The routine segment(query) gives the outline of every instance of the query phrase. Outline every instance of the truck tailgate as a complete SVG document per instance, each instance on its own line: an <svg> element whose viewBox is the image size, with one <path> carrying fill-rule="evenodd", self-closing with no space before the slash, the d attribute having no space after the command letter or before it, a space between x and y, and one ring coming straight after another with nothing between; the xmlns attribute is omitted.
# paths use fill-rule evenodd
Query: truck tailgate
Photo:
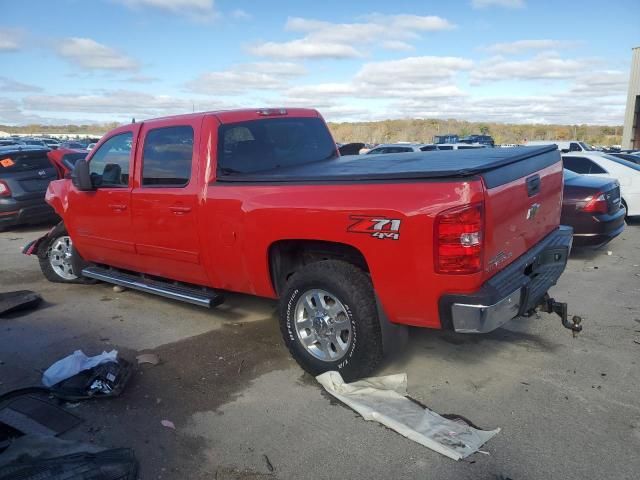
<svg viewBox="0 0 640 480"><path fill-rule="evenodd" d="M485 278L489 278L511 263L538 243L558 226L562 207L563 177L562 163L557 150L538 157L532 157L521 162L497 169L482 175L486 187L485 200ZM553 157L557 157L557 162L553 162Z"/></svg>

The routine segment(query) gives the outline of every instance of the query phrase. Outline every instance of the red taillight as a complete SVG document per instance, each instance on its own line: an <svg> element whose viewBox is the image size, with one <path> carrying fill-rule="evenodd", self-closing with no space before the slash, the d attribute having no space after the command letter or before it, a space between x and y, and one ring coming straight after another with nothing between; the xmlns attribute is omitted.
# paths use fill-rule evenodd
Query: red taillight
<svg viewBox="0 0 640 480"><path fill-rule="evenodd" d="M0 180L0 197L7 197L11 196L12 193L9 187L5 182Z"/></svg>
<svg viewBox="0 0 640 480"><path fill-rule="evenodd" d="M608 213L608 205L605 193L597 193L589 198L587 202L582 208L583 212L596 213Z"/></svg>
<svg viewBox="0 0 640 480"><path fill-rule="evenodd" d="M483 234L483 203L478 203L446 210L438 214L435 220L434 251L435 255L434 260L436 272L450 274L468 274L480 272L482 268L483 245L484 241Z"/></svg>

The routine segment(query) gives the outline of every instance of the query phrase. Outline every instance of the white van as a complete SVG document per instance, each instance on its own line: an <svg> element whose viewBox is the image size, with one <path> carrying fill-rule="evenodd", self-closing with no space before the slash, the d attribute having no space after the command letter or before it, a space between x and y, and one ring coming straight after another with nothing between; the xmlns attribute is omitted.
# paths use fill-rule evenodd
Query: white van
<svg viewBox="0 0 640 480"><path fill-rule="evenodd" d="M561 152L565 153L572 152L589 152L594 150L591 146L584 142L575 140L565 141L547 140L542 141L528 141L524 144L527 146L533 146L550 145L555 144Z"/></svg>

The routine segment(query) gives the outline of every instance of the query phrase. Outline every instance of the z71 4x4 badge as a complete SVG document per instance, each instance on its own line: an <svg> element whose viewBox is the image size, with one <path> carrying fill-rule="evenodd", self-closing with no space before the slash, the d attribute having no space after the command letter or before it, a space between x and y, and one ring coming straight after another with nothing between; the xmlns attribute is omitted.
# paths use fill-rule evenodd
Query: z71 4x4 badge
<svg viewBox="0 0 640 480"><path fill-rule="evenodd" d="M354 215L349 217L353 223L348 227L347 231L353 233L363 233L379 239L386 239L399 240L401 221L400 219L394 219L378 216L364 216Z"/></svg>

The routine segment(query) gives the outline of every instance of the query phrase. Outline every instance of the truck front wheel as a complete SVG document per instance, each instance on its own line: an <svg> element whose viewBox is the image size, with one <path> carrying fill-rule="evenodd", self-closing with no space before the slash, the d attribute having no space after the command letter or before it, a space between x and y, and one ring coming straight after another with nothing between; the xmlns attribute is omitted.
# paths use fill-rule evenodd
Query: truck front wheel
<svg viewBox="0 0 640 480"><path fill-rule="evenodd" d="M94 283L89 279L82 277L78 272L85 264L77 251L73 246L71 238L61 223L50 235L46 242L42 244L41 250L38 255L40 267L43 274L47 280L57 283Z"/></svg>
<svg viewBox="0 0 640 480"><path fill-rule="evenodd" d="M372 284L369 278L361 269L343 261L325 260L308 265L291 277L280 302L280 326L285 343L294 358L304 370L315 376L330 370L339 371L344 379L349 381L368 375L376 368L383 355L381 328L378 318Z"/></svg>

